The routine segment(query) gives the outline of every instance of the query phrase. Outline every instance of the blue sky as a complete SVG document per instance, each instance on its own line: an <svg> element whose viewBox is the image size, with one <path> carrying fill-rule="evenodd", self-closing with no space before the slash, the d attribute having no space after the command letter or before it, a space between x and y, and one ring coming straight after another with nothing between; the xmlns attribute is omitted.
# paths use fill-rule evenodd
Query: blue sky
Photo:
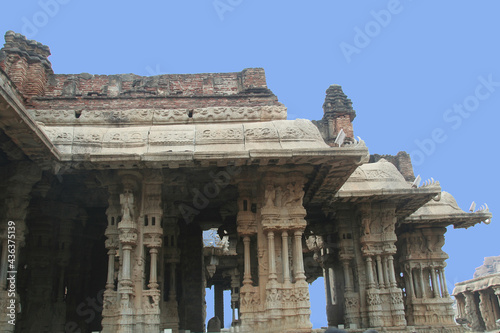
<svg viewBox="0 0 500 333"><path fill-rule="evenodd" d="M230 72L250 67L265 67L269 87L288 108L289 118L320 119L326 89L331 84L341 84L358 114L353 129L367 144L371 153L394 154L403 149L413 155L415 175L439 180L443 189L453 194L461 208L467 211L472 201L488 204L493 214L499 211L497 193L500 183L497 173L498 152L497 137L500 120L500 64L499 21L500 3L494 0L472 1L342 1L320 0L309 2L246 0L125 1L27 0L5 2L0 13L0 33L13 29L49 46L53 54L50 58L55 73L75 73L88 72L94 74L134 73L142 76L169 73ZM465 230L447 230L445 250L450 256L446 272L449 286L472 277L474 268L481 265L485 256L500 255L498 241L500 228L495 216L490 225L481 225ZM312 291L314 327L325 326L322 287Z"/></svg>

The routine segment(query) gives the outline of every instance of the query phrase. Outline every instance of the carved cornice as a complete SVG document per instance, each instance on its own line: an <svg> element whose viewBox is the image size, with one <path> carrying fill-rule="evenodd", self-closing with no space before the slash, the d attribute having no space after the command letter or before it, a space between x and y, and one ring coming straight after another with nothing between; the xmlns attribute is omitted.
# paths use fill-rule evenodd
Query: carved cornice
<svg viewBox="0 0 500 333"><path fill-rule="evenodd" d="M141 125L161 125L184 124L202 123L249 122L279 120L286 120L286 107L282 106L275 105L271 106L255 106L251 107L241 106L226 107L228 106L182 109L135 109L125 110L121 109L91 110L82 109L78 110L66 109L57 110L49 109L45 110L41 109L32 109L28 111L35 121L48 125L74 125L78 126L87 125L114 125L118 124L122 127ZM263 135L270 134L264 132Z"/></svg>

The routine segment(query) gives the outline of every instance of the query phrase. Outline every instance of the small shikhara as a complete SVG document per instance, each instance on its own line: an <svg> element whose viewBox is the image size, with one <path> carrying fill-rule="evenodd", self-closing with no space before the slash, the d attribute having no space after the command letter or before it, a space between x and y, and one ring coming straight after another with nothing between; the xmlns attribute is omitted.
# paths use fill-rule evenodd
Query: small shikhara
<svg viewBox="0 0 500 333"><path fill-rule="evenodd" d="M401 152L395 156L370 155L363 139L355 138L352 123L356 115L351 102L337 84L327 88L322 120L287 120L287 110L267 86L263 68L250 68L234 73L173 74L146 77L135 75L54 74L48 59L50 48L9 31L0 55L0 146L2 234L0 331L5 332L84 332L157 333L169 328L174 332L204 332L206 319L205 288L215 286L215 318L210 325L224 326L223 290L231 290L232 326L226 330L238 332L312 332L308 283L324 276L328 326L342 326L348 331L361 332L369 328L397 332L461 332L461 326L456 325L444 270L448 256L442 249L446 227L467 228L492 219L487 207L474 212L463 212L449 193L442 192L438 182L428 181L422 187L415 179L409 155ZM7 275L9 269L7 220L16 222L16 276L14 298L8 296ZM8 300L15 299L16 325L9 324ZM212 241L203 243L203 231L212 231Z"/></svg>

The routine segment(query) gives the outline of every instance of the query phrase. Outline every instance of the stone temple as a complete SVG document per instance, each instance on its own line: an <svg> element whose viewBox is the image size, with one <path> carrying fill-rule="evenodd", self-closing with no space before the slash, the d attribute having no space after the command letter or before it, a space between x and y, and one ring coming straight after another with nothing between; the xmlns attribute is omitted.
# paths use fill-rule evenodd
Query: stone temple
<svg viewBox="0 0 500 333"><path fill-rule="evenodd" d="M205 287L215 288L215 313L223 324L223 307L231 306L233 313L231 332L312 332L308 283L324 276L328 326L342 326L351 332L362 332L369 328L394 332L461 332L455 320L445 275L447 254L442 251L446 227L467 228L491 219L487 207L468 214L460 209L451 194L442 192L438 182L430 181L418 185L407 153L390 156L370 155L364 141L353 136L354 109L339 85L327 88L322 120L287 120L287 110L267 86L263 68L250 68L236 73L142 76L132 75L53 74L48 47L9 31L0 54L0 87L1 247L0 332L147 332L204 332L206 319ZM216 230L218 240L204 246L203 231ZM231 291L231 305L222 303L223 290ZM15 235L15 261L11 256L11 235Z"/></svg>
<svg viewBox="0 0 500 333"><path fill-rule="evenodd" d="M458 320L466 320L471 328L476 332L492 331L500 327L500 256L494 257L486 257L483 265L477 268L473 276L473 279L457 283L453 292L457 302L457 314Z"/></svg>

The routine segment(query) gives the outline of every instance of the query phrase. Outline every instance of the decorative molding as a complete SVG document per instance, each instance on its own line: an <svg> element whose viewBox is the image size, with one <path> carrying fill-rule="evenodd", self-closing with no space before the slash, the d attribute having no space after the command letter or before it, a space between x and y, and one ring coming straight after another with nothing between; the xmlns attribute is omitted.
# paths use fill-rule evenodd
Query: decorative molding
<svg viewBox="0 0 500 333"><path fill-rule="evenodd" d="M27 111L36 121L46 125L123 125L160 125L173 124L235 122L248 122L278 120L285 120L287 115L287 110L285 106L279 105L272 106L232 107L225 106L188 109L187 108L171 109L141 109L119 110L87 110L83 108L55 110L39 109L31 109Z"/></svg>

